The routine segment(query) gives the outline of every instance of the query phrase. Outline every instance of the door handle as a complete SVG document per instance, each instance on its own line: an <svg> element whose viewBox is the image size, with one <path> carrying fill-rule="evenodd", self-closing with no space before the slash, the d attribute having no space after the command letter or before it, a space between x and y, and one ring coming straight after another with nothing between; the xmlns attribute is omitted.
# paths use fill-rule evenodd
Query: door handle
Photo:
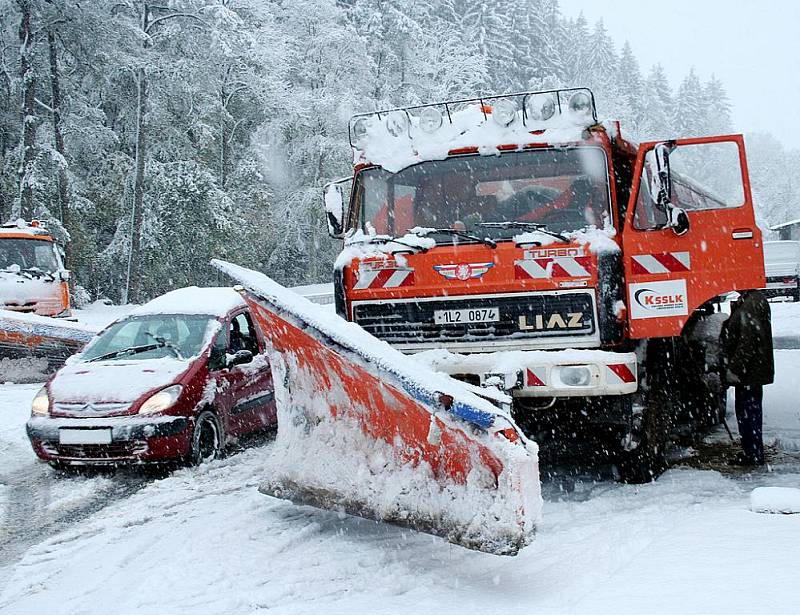
<svg viewBox="0 0 800 615"><path fill-rule="evenodd" d="M754 233L752 229L744 228L741 228L732 230L732 239L737 240L751 239L754 237Z"/></svg>

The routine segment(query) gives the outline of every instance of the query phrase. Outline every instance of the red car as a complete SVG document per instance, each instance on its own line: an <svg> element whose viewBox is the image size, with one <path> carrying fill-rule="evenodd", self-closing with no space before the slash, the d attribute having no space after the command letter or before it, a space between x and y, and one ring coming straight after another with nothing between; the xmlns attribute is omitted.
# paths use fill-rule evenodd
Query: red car
<svg viewBox="0 0 800 615"><path fill-rule="evenodd" d="M229 288L191 288L172 291L138 308L128 316L110 325L59 370L34 398L27 432L37 456L57 467L81 465L113 465L183 461L198 463L217 457L231 440L262 429L277 422L271 371L264 350L264 341L239 294Z"/></svg>

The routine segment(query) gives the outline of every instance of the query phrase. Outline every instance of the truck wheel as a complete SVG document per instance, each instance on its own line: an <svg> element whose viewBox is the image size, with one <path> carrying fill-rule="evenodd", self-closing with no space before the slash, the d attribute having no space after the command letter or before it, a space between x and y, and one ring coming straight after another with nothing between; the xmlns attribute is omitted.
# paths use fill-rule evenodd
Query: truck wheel
<svg viewBox="0 0 800 615"><path fill-rule="evenodd" d="M192 439L192 444L189 461L191 465L196 466L211 461L220 457L223 450L223 436L218 419L214 413L210 411L203 411L198 417L196 421Z"/></svg>

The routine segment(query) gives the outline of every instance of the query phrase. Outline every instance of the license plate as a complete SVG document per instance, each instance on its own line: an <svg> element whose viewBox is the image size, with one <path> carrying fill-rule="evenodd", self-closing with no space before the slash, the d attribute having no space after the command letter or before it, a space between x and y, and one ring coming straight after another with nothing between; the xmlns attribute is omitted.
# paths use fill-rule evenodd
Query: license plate
<svg viewBox="0 0 800 615"><path fill-rule="evenodd" d="M59 444L73 444L77 445L86 444L110 444L112 441L112 431L110 428L106 429L69 429L63 428L59 430Z"/></svg>
<svg viewBox="0 0 800 615"><path fill-rule="evenodd" d="M490 308L457 309L453 310L438 310L434 311L434 322L437 324L461 324L491 322L499 322L499 310L496 306Z"/></svg>

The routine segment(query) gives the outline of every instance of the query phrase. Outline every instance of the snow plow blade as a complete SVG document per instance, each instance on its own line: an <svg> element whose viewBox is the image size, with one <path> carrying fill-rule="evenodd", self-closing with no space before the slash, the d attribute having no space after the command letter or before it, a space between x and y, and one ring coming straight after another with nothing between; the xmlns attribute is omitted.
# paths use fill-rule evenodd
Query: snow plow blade
<svg viewBox="0 0 800 615"><path fill-rule="evenodd" d="M18 382L41 380L43 376L58 369L68 357L77 352L94 336L96 332L75 323L37 315L0 310L0 379L12 379Z"/></svg>
<svg viewBox="0 0 800 615"><path fill-rule="evenodd" d="M272 281L269 277L225 262L213 261L214 265L243 285L242 292L267 340L278 410L278 432L267 467L267 478L260 488L263 493L301 504L340 511L429 533L465 547L499 555L514 555L533 539L542 507L536 443L526 439L507 414L469 386L442 374L434 373L361 329Z"/></svg>

